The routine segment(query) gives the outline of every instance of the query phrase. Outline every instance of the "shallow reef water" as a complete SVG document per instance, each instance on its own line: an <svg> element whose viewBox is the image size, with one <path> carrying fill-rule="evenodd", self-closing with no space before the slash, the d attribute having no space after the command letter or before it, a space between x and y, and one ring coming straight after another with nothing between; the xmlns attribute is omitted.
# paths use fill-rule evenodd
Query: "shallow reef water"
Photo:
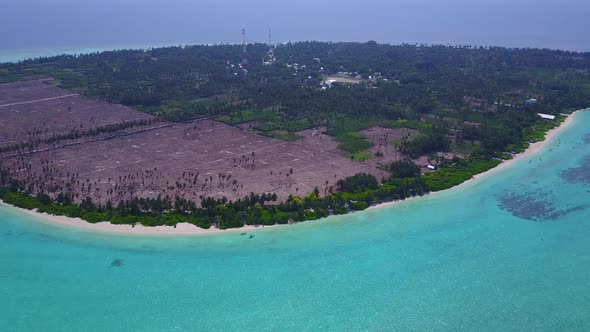
<svg viewBox="0 0 590 332"><path fill-rule="evenodd" d="M538 192L519 193L511 192L503 193L499 198L499 206L513 215L519 218L536 221L554 221L572 212L580 210L584 208L584 206L579 206L563 209L559 209L554 202L555 198L548 193Z"/></svg>
<svg viewBox="0 0 590 332"><path fill-rule="evenodd" d="M565 181L573 183L581 183L590 186L590 156L586 156L581 162L579 166L570 168L563 170L560 174Z"/></svg>
<svg viewBox="0 0 590 332"><path fill-rule="evenodd" d="M585 173L589 158L590 112L585 112L542 151L494 173L455 189L381 208L288 226L207 236L143 236L95 233L45 223L6 205L0 207L0 297L0 331L303 331L316 330L339 331L590 331L590 284L587 276L590 269L590 190Z"/></svg>

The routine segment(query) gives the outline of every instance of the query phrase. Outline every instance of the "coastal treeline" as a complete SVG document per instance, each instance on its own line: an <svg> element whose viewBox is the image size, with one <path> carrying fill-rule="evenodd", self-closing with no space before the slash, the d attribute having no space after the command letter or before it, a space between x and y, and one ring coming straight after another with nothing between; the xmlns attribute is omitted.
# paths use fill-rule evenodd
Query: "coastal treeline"
<svg viewBox="0 0 590 332"><path fill-rule="evenodd" d="M238 228L247 225L265 225L284 224L318 219L332 215L337 215L366 209L375 204L409 198L448 188L466 181L478 173L486 171L500 163L494 160L452 160L438 172L422 175L417 167L410 161L398 161L387 167L392 176L381 183L373 175L362 173L338 181L338 191L327 195L322 196L318 188L304 197L290 196L285 202L277 202L276 194L257 194L253 193L241 199L230 201L225 198L215 199L208 196L198 203L178 197L136 198L115 204L109 201L103 205L97 204L88 196L77 204L70 193L59 193L55 200L45 193L34 195L27 191L25 184L10 178L8 171L0 169L0 199L17 207L58 215L82 219L92 223L107 221L113 224L140 224L145 226L174 225L185 222L207 229L213 226L221 229Z"/></svg>

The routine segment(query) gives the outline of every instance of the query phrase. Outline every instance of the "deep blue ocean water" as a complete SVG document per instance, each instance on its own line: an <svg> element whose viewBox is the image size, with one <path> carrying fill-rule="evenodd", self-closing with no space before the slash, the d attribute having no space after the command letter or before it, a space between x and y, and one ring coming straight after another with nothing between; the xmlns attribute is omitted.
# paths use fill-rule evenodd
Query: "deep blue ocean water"
<svg viewBox="0 0 590 332"><path fill-rule="evenodd" d="M132 236L101 234L40 223L33 217L6 206L0 208L0 331L88 331L287 330L513 331L590 331L590 113L586 112L578 115L575 123L548 144L542 152L491 175L449 191L387 207L290 226L259 230L253 240L235 233L209 236Z"/></svg>

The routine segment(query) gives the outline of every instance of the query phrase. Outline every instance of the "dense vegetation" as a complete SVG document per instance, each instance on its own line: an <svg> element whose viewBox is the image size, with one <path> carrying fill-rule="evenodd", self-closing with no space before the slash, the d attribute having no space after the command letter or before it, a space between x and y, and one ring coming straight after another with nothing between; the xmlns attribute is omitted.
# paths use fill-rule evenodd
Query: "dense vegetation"
<svg viewBox="0 0 590 332"><path fill-rule="evenodd" d="M293 132L325 124L342 144L342 148L351 153L359 152L370 145L355 133L364 126L377 124L388 127L396 127L401 119L421 130L421 136L401 146L408 154L415 155L448 149L450 145L476 141L488 155L503 150L510 145L523 142L523 130L537 122L535 112L554 114L587 106L590 99L590 54L550 50L404 45L395 46L375 43L342 43L304 42L276 46L277 62L270 66L251 59L262 59L269 47L263 44L249 45L250 64L247 73L239 68L241 50L239 45L191 46L95 53L86 55L44 58L12 64L0 64L0 82L14 80L33 75L47 75L57 78L61 86L110 101L125 104L172 121L184 121L205 117L214 117L231 124L260 120L255 129L264 135L289 140L297 139ZM360 79L361 84L335 86L329 89L321 89L320 84L326 76L338 72L345 72ZM449 130L460 133L449 143L444 137ZM524 100L535 97L539 102L525 107Z"/></svg>
<svg viewBox="0 0 590 332"><path fill-rule="evenodd" d="M374 126L414 129L417 133L394 144L407 159L425 156L436 161L437 171L421 175L419 167L406 160L384 166L393 176L382 182L367 174L360 174L338 182L339 192L330 193L317 191L304 197L292 197L284 202L275 202L267 195L253 194L239 201L204 199L199 205L172 198L141 199L98 206L86 199L78 205L64 197L54 200L42 195L30 196L25 186L0 175L0 198L18 206L83 218L91 222L110 220L114 223L175 224L182 219L206 228L215 223L220 229L256 223L271 224L310 219L362 209L379 202L404 198L451 187L495 166L510 153L523 151L529 143L543 139L545 132L559 123L541 120L537 112L557 115L588 106L590 102L590 53L532 49L478 48L463 46L388 45L375 43L342 43L304 42L276 45L277 62L269 66L251 59L263 59L269 45L259 44L248 45L250 64L247 71L239 67L241 50L240 45L192 46L96 53L77 56L60 56L0 65L0 83L42 75L54 77L60 86L112 102L125 104L166 120L181 122L207 117L232 125L252 122L252 130L262 135L290 141L298 139L297 131L323 125L352 159L361 161L372 157L366 150L373 146L359 131ZM328 88L325 82L332 74L356 80L356 84L335 84ZM443 157L444 152L450 152L454 157ZM101 128L106 132L121 128ZM524 103L533 97L536 102ZM76 137L86 133L72 133ZM5 148L19 150L19 146Z"/></svg>

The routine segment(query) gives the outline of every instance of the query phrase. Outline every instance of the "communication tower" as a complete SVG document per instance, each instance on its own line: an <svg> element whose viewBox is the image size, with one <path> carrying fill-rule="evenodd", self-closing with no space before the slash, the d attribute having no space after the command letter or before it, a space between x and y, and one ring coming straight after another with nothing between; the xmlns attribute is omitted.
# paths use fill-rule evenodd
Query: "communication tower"
<svg viewBox="0 0 590 332"><path fill-rule="evenodd" d="M275 54L275 47L272 43L272 37L271 30L269 27L268 34L268 43L269 49L267 53L267 61L264 61L263 59L263 64L267 65L271 65L276 61Z"/></svg>
<svg viewBox="0 0 590 332"><path fill-rule="evenodd" d="M245 28L241 30L242 36L242 47L241 62L241 66L244 71L247 71L248 63L247 45L246 42L246 30Z"/></svg>

